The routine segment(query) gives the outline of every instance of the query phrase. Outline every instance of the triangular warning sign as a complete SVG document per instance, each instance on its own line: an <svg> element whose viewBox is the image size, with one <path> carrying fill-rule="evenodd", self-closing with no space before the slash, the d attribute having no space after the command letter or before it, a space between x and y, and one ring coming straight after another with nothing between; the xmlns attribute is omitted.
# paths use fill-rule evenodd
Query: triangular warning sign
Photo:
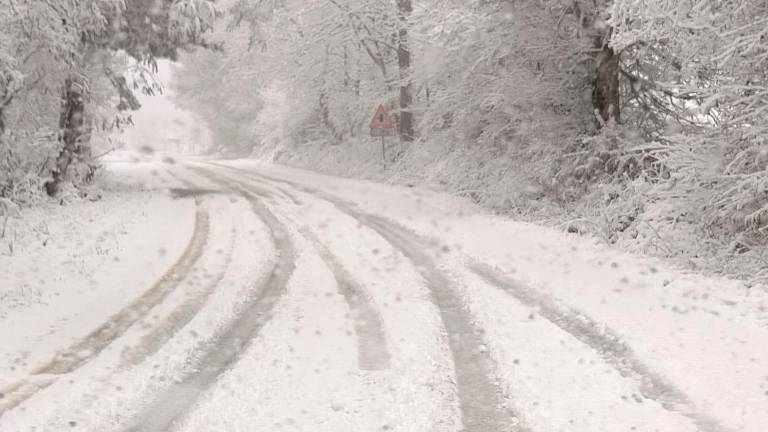
<svg viewBox="0 0 768 432"><path fill-rule="evenodd" d="M388 113L385 108L383 104L380 104L377 109L371 122L370 127L372 129L392 129L395 127L394 122L392 118Z"/></svg>

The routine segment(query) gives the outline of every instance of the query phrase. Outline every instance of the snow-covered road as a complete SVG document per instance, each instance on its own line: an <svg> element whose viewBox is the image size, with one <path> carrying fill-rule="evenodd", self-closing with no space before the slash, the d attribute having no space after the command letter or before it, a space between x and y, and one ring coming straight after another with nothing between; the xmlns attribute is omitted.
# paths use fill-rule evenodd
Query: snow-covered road
<svg viewBox="0 0 768 432"><path fill-rule="evenodd" d="M14 275L6 292L16 292L39 279L60 294L42 294L18 307L0 311L0 432L39 431L463 431L470 432L543 431L755 431L768 431L768 295L742 289L737 282L686 274L649 259L618 253L584 238L489 215L465 201L429 191L341 179L249 161L222 162L191 160L178 164L113 162L109 169L121 192L134 189L133 208L118 206L82 229L102 238L115 223L125 235L101 265L79 272L91 289L81 289L78 275L51 275L40 271L46 257L30 246L27 256L0 257L0 271ZM85 240L57 246L63 251L92 250ZM30 268L25 272L11 271L13 265Z"/></svg>

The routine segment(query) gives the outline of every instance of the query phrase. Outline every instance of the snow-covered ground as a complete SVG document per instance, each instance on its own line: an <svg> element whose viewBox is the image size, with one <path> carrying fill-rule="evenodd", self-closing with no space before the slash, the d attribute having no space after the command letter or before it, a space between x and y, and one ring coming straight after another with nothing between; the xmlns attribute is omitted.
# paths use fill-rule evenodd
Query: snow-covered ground
<svg viewBox="0 0 768 432"><path fill-rule="evenodd" d="M283 186L316 191L353 204L363 214L381 215L421 236L420 242L438 256L442 269L461 282L467 303L477 319L486 322L485 330L491 352L506 377L510 394L522 396L522 417L534 424L564 427L579 425L599 426L601 415L623 412L605 408L623 404L650 405L658 403L685 414L701 427L710 430L760 430L768 426L768 294L750 290L733 280L708 278L670 268L657 260L621 253L584 238L541 227L491 216L465 201L422 190L390 187L367 182L339 179L244 160L234 164L289 183ZM608 399L599 399L597 390L605 385ZM663 425L672 425L663 417L654 417ZM623 374L631 379L614 379ZM623 417L627 425L633 417ZM648 424L637 428L648 430Z"/></svg>
<svg viewBox="0 0 768 432"><path fill-rule="evenodd" d="M13 225L19 234L14 254L1 257L4 299L1 321L0 431L245 431L249 430L536 431L764 431L768 422L768 329L766 293L746 290L738 282L681 272L655 260L616 252L588 239L493 216L466 201L416 188L400 188L337 178L250 161L171 160L163 155L115 154L109 162L100 201L28 211ZM45 219L50 226L44 246L35 226Z"/></svg>
<svg viewBox="0 0 768 432"><path fill-rule="evenodd" d="M117 431L243 431L576 432L643 431L763 432L768 430L768 293L736 282L682 271L658 260L619 252L588 238L494 216L466 200L435 192L339 178L253 161L213 161L191 156L209 140L190 114L173 106L167 96L141 99L145 108L135 116L136 128L124 136L128 148L109 155L93 201L45 204L10 220L0 250L0 432Z"/></svg>
<svg viewBox="0 0 768 432"><path fill-rule="evenodd" d="M85 201L62 207L51 202L39 208L25 209L20 218L9 220L6 237L0 241L0 266L2 277L0 293L0 387L26 375L49 359L51 354L71 344L105 321L133 298L138 297L176 261L186 246L194 221L194 202L187 200L171 200L167 193L150 189L162 185L163 176L157 170L157 175L148 175L142 188L105 179L103 198L95 202ZM120 176L117 169L112 175Z"/></svg>

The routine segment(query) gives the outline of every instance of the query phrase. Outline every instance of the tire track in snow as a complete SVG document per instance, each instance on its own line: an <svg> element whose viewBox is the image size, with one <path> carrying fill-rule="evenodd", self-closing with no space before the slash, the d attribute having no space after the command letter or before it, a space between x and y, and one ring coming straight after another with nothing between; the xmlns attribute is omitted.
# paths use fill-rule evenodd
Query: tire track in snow
<svg viewBox="0 0 768 432"><path fill-rule="evenodd" d="M632 351L612 330L593 321L586 314L559 306L553 300L520 285L502 275L487 265L476 263L469 268L488 283L501 289L510 294L523 304L538 308L543 317L599 353L607 362L624 376L633 375L639 378L643 395L647 398L657 401L666 409L680 414L692 420L702 432L730 432L734 430L725 426L702 410L698 410L683 392L639 360ZM268 182L273 181L289 185L311 195L317 196L336 205L339 209L360 220L368 220L367 226L380 224L383 229L392 228L402 231L402 239L407 240L414 237L413 233L382 217L361 213L351 207L355 205L342 200L330 194L292 182L252 173Z"/></svg>
<svg viewBox="0 0 768 432"><path fill-rule="evenodd" d="M378 217L370 215L359 215L355 218L378 233L407 257L426 281L434 301L438 308L447 333L451 351L453 355L462 420L464 427L463 432L508 432L520 430L519 420L511 411L505 402L502 389L493 379L496 365L487 353L480 329L476 326L457 289L438 269L432 258L424 252L425 247L412 241L412 234Z"/></svg>
<svg viewBox="0 0 768 432"><path fill-rule="evenodd" d="M453 285L438 269L433 259L423 251L425 247L414 242L412 233L380 217L362 213L354 209L351 204L329 194L281 179L276 179L246 170L234 168L224 165L214 164L267 183L278 182L300 190L332 204L340 211L376 232L397 249L411 262L428 285L434 302L438 308L446 331L454 362L457 389L464 432L509 432L522 430L518 419L506 405L501 388L493 380L495 364L489 356L485 347L480 330L474 325L472 317L460 297L458 291Z"/></svg>
<svg viewBox="0 0 768 432"><path fill-rule="evenodd" d="M559 304L553 299L540 292L529 288L506 276L499 271L485 264L473 263L468 266L470 270L490 285L499 288L526 306L537 310L542 317L594 350L610 365L620 372L621 376L633 376L639 381L641 394L647 398L659 402L661 406L670 411L676 412L692 420L702 432L721 432L730 430L715 419L695 408L695 406L681 390L643 363L612 329L597 323L581 312Z"/></svg>
<svg viewBox="0 0 768 432"><path fill-rule="evenodd" d="M35 394L51 385L59 376L71 373L93 359L115 340L120 337L133 325L145 316L153 308L167 297L189 273L202 254L208 239L209 229L209 215L206 209L202 207L200 201L196 199L196 210L194 228L189 242L185 250L170 269L148 290L130 304L111 317L103 324L75 344L59 352L47 363L34 369L31 373L36 378L18 383L6 390L0 392L3 396L0 400L0 416L16 407Z"/></svg>
<svg viewBox="0 0 768 432"><path fill-rule="evenodd" d="M209 229L209 215L205 209L198 207L192 239L188 247L173 267L149 290L127 307L119 312L87 337L68 349L58 354L52 362L34 371L33 374L53 374L58 375L70 373L97 355L113 341L124 334L129 328L169 295L189 273L202 254L208 239Z"/></svg>
<svg viewBox="0 0 768 432"><path fill-rule="evenodd" d="M339 293L343 295L351 311L358 343L358 365L361 370L374 371L389 369L391 359L381 314L373 303L365 287L360 285L350 273L320 240L316 235L306 228L300 228L299 232L312 243L318 254L332 273L336 282ZM303 201L284 188L276 189L289 200L295 206L300 207L304 205ZM271 193L266 189L258 188L263 196L272 198Z"/></svg>
<svg viewBox="0 0 768 432"><path fill-rule="evenodd" d="M364 287L360 285L331 252L320 241L317 236L306 229L299 230L304 237L312 242L317 252L334 275L339 293L343 295L351 311L358 343L358 364L361 370L374 371L389 369L391 357L388 347L387 340L380 312L373 304L369 294Z"/></svg>
<svg viewBox="0 0 768 432"><path fill-rule="evenodd" d="M690 400L685 393L642 362L635 356L630 347L623 343L618 335L610 329L594 322L586 314L559 306L553 300L531 290L523 287L486 265L476 263L469 268L488 283L501 289L510 294L522 303L539 309L543 317L594 350L623 375L633 375L639 378L643 395L647 398L657 401L666 409L680 414L692 420L702 432L732 432L733 430L707 414L705 410L698 409ZM362 219L377 220L384 225L403 231L405 240L414 237L412 233L396 224L378 216L360 213L351 207L356 204L344 201L330 194L293 182L245 170L241 170L263 179L267 182L279 182L330 202L338 208L354 217L358 213Z"/></svg>
<svg viewBox="0 0 768 432"><path fill-rule="evenodd" d="M9 387L0 391L0 420L5 413L10 411L15 408L38 392L42 391L54 383L56 377L48 376L40 376L35 379L30 379L16 383Z"/></svg>
<svg viewBox="0 0 768 432"><path fill-rule="evenodd" d="M138 364L161 349L164 344L195 317L212 293L224 278L231 262L234 248L234 239L237 234L236 230L233 230L228 246L225 250L224 262L220 271L213 275L205 285L203 289L188 297L184 303L177 307L158 324L154 325L150 333L144 335L138 344L125 350L121 354L121 367L133 366ZM199 188L193 183L181 177L169 169L166 173L185 186L187 189L170 189L171 194L180 197L195 196L198 200L201 195L210 194L214 192Z"/></svg>
<svg viewBox="0 0 768 432"><path fill-rule="evenodd" d="M211 346L199 356L197 364L198 368L159 396L124 430L128 432L166 432L172 430L175 423L195 404L198 399L237 359L270 318L271 311L286 292L288 282L295 267L295 257L294 248L286 228L255 195L260 191L245 190L207 170L193 169L197 173L217 183L230 187L246 199L251 205L253 212L261 218L268 227L278 255L276 263L256 292L240 307L232 321L217 334Z"/></svg>
<svg viewBox="0 0 768 432"><path fill-rule="evenodd" d="M213 292L224 278L231 262L234 249L234 237L238 233L234 229L229 244L224 253L224 263L220 271L210 277L201 290L188 296L184 302L163 318L159 324L155 324L150 332L144 335L138 344L124 350L121 354L121 367L136 366L148 357L154 354L197 315Z"/></svg>

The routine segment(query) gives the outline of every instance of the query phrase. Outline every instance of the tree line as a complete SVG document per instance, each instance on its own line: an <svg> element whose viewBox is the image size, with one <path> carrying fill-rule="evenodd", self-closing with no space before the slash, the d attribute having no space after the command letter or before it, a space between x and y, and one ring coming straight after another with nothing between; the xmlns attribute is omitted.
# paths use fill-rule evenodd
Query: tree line
<svg viewBox="0 0 768 432"><path fill-rule="evenodd" d="M503 210L546 201L570 210L599 195L604 207L621 206L622 217L635 218L651 203L668 202L710 238L738 234L747 243L764 243L768 222L768 5L762 0L222 0L213 4L202 0L0 0L0 129L2 133L2 194L29 187L42 177L49 193L55 194L65 174L72 176L72 161L89 158L97 125L121 124L121 111L137 107L132 91L158 91L149 74L135 73L159 58L183 59L178 73L182 104L208 118L220 152L235 154L306 154L326 152L366 139L372 108L383 101L399 118L399 167L439 181L447 188ZM627 223L615 222L618 231Z"/></svg>
<svg viewBox="0 0 768 432"><path fill-rule="evenodd" d="M768 61L768 6L763 0L282 0L228 1L229 17L213 34L227 46L222 53L198 52L187 56L180 72L185 105L204 114L219 133L219 151L280 155L311 152L328 154L334 147L367 139L369 116L378 102L383 101L399 118L400 168L435 177L448 188L504 210L544 200L570 210L601 193L608 207L631 190L644 195L644 204L623 202L623 217L636 218L646 204L666 200L710 236L743 235L746 242L764 242L768 223ZM494 185L507 184L492 200ZM216 82L205 80L215 68ZM616 222L616 230L627 224Z"/></svg>

